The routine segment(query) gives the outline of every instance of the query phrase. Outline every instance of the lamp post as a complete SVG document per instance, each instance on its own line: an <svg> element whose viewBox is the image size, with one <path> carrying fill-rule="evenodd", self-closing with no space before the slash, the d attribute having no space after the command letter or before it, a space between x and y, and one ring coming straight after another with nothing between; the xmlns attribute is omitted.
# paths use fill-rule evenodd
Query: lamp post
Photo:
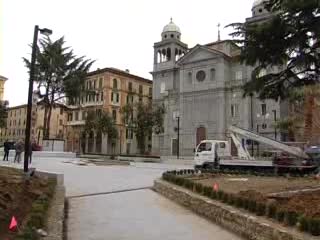
<svg viewBox="0 0 320 240"><path fill-rule="evenodd" d="M272 111L274 114L274 122L276 125L277 119L277 111L276 110L272 110ZM277 139L277 128L275 125L274 130L274 137L276 141Z"/></svg>
<svg viewBox="0 0 320 240"><path fill-rule="evenodd" d="M259 142L257 142L257 156L259 156ZM259 134L259 126L261 125L257 124L257 134Z"/></svg>
<svg viewBox="0 0 320 240"><path fill-rule="evenodd" d="M40 34L48 35L52 34L52 30L44 28L42 29L41 30L37 24L34 28L34 34L32 48L32 52L30 68L30 74L29 85L28 94L27 115L26 125L25 138L25 144L24 165L24 172L28 172L28 164L30 152L30 145L31 125L32 104L33 85L34 81L35 67L37 50L38 32L42 33Z"/></svg>
<svg viewBox="0 0 320 240"><path fill-rule="evenodd" d="M173 120L177 121L177 129L176 127L177 133L177 159L179 159L180 155L180 115L179 111L175 111L174 113L173 111Z"/></svg>

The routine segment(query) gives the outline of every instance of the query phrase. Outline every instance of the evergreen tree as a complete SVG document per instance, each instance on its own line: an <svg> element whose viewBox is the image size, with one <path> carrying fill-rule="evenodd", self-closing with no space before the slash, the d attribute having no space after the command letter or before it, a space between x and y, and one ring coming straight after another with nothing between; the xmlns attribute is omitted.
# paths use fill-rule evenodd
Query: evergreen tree
<svg viewBox="0 0 320 240"><path fill-rule="evenodd" d="M256 67L252 75L252 79L244 86L245 95L256 92L261 99L269 98L277 100L287 98L290 91L301 86L312 85L320 82L320 43L319 39L320 33L320 0L271 0L265 2L266 9L271 13L269 18L259 23L235 23L231 24L235 31L231 35L236 43L240 45L241 49L240 59L243 63ZM261 72L267 68L271 73L262 76ZM277 68L277 71L271 71Z"/></svg>
<svg viewBox="0 0 320 240"><path fill-rule="evenodd" d="M84 57L77 57L70 48L65 46L65 42L63 37L55 41L50 41L52 40L48 37L41 40L38 48L36 60L36 73L34 77L39 89L44 89L44 93L40 97L44 104L45 110L43 123L44 137L48 138L50 134L50 125L52 110L58 102L68 99L70 104L75 104L77 100L80 97L87 74L94 61L89 60ZM23 58L27 68L30 68L30 60Z"/></svg>

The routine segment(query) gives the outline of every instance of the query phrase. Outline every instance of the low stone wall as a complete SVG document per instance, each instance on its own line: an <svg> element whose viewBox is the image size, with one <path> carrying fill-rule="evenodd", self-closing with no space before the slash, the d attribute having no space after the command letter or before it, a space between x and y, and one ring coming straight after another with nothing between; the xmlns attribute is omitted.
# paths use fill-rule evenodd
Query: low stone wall
<svg viewBox="0 0 320 240"><path fill-rule="evenodd" d="M62 240L63 238L63 229L65 202L65 195L64 178L63 174L59 174L43 172L38 172L37 170L36 174L50 178L52 178L56 179L57 183L55 191L55 193L51 202L48 212L47 227L47 231L48 235L45 237L41 239L45 240Z"/></svg>
<svg viewBox="0 0 320 240"><path fill-rule="evenodd" d="M247 239L252 240L319 240L320 237L315 237L298 231L293 228L282 226L268 219L253 215L241 210L196 194L188 190L161 180L156 180L154 184L154 190L168 198L190 209L196 213L203 216L229 230Z"/></svg>
<svg viewBox="0 0 320 240"><path fill-rule="evenodd" d="M141 157L125 156L119 156L116 158L120 161L124 161L139 162L149 162L160 163L161 161L161 159L159 158L153 157L155 158L151 157Z"/></svg>

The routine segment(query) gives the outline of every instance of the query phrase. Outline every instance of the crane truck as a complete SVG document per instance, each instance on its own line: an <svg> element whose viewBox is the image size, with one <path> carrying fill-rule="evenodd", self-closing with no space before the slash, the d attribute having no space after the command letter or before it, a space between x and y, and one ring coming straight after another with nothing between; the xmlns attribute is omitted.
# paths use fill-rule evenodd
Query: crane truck
<svg viewBox="0 0 320 240"><path fill-rule="evenodd" d="M217 156L219 158L220 166L224 167L225 166L244 167L247 169L253 168L276 169L284 169L289 172L292 169L299 169L304 172L308 172L316 170L320 164L320 147L315 146L304 150L298 147L288 145L284 143L258 134L235 126L229 126L229 132L232 140L237 149L237 154L236 158L231 155L230 141L212 140L207 140L201 141L199 145L196 148L194 160L196 168L201 168L212 167L217 160ZM249 139L268 146L279 151L295 158L295 160L289 163L282 160L279 156L274 158L273 161L265 161L257 160L251 155L246 147L242 142L241 138Z"/></svg>

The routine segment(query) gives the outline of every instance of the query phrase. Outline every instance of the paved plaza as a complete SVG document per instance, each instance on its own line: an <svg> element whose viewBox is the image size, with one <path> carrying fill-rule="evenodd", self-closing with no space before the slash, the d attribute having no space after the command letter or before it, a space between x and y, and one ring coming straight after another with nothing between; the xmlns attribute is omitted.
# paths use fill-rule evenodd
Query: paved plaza
<svg viewBox="0 0 320 240"><path fill-rule="evenodd" d="M204 239L231 240L240 238L211 223L174 203L151 190L154 180L160 177L163 172L169 169L187 168L185 165L153 163L133 163L129 166L96 166L92 164L86 165L78 165L78 159L62 159L46 158L42 159L35 159L32 166L40 170L59 173L63 173L66 189L66 194L69 199L68 227L67 232L69 240L103 240L108 239L117 240L170 239L175 240ZM18 166L11 163L5 163L1 161L1 165Z"/></svg>

